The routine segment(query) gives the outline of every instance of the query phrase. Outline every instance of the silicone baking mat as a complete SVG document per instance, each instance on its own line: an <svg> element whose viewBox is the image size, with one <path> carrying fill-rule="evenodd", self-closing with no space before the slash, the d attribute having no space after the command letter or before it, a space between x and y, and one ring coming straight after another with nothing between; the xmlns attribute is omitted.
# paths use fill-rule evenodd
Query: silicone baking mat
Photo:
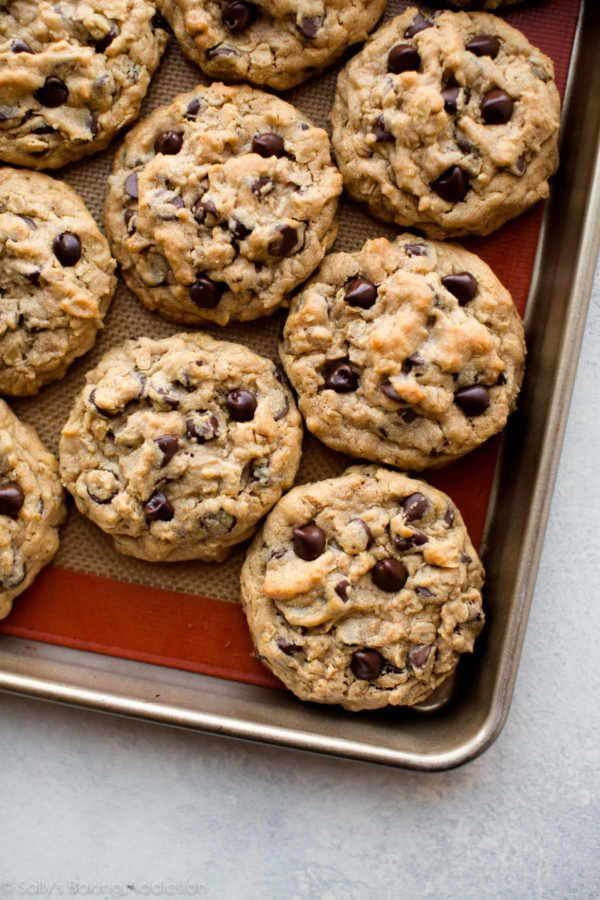
<svg viewBox="0 0 600 900"><path fill-rule="evenodd" d="M272 687L280 684L255 658L239 601L239 573L245 547L239 548L227 562L219 565L199 563L151 564L121 556L112 549L112 541L72 507L54 564L43 572L29 590L18 599L10 616L0 626L1 633ZM35 426L48 446L56 450L61 427L88 371L108 349L125 338L143 335L162 337L176 332L179 327L145 311L121 282L102 333L93 351L73 366L63 382L46 387L37 397L14 403L15 412ZM542 210L539 206L489 237L464 241L467 247L484 257L511 292L521 313L525 308L541 225ZM451 466L425 477L450 495L462 511L475 545L480 544L500 442L498 437ZM508 13L505 17L554 60L558 90L564 92L581 0L541 0ZM173 38L144 105L143 115L201 81L200 71L185 61ZM107 179L115 146L108 151L57 173L81 192L100 225ZM339 66L305 85L283 95L319 124L327 127ZM285 313L266 319L206 331L244 344L276 360L277 341ZM342 200L340 232L335 249L357 250L366 239L380 235L394 236L395 230L370 219L358 206ZM298 483L339 474L351 461L306 435ZM398 13L407 3L390 0L386 18Z"/></svg>

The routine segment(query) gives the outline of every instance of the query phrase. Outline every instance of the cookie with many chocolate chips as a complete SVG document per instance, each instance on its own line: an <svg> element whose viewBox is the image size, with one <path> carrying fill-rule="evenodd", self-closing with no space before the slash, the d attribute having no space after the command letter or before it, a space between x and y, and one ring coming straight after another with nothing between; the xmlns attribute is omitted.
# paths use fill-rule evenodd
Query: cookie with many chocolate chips
<svg viewBox="0 0 600 900"><path fill-rule="evenodd" d="M383 238L368 241L359 253L330 253L313 279L292 302L280 350L286 372L299 397L299 404L308 428L328 446L348 454L412 470L441 466L473 449L503 428L515 405L523 374L525 348L522 323L508 292L484 262L458 245L428 241L405 233L391 243Z"/></svg>
<svg viewBox="0 0 600 900"><path fill-rule="evenodd" d="M0 620L9 614L13 600L31 584L40 570L48 564L58 549L59 540L58 531L67 514L55 458L45 447L32 427L19 421L4 401L0 400Z"/></svg>
<svg viewBox="0 0 600 900"><path fill-rule="evenodd" d="M549 194L548 178L557 170L560 105L551 60L529 43L525 36L499 18L488 14L443 12L425 16L412 7L382 27L340 74L332 116L334 149L348 191L355 199L366 202L371 214L404 226L414 226L432 238L474 233L487 235Z"/></svg>
<svg viewBox="0 0 600 900"><path fill-rule="evenodd" d="M0 173L0 393L16 396L35 394L43 384L62 378L72 362L92 347L115 290L114 262L107 243L79 195L67 185L43 174L3 167Z"/></svg>
<svg viewBox="0 0 600 900"><path fill-rule="evenodd" d="M453 672L461 654L471 651L483 624L482 599L483 569L457 509L446 495L425 483L391 471L370 466L349 468L341 477L293 488L274 508L251 547L241 573L242 600L259 657L300 699L341 705L354 711L421 702Z"/></svg>
<svg viewBox="0 0 600 900"><path fill-rule="evenodd" d="M336 60L348 46L364 41L383 13L387 0L256 0L252 2L235 0L159 0L159 6L171 24L183 51L211 77L228 81L248 81L278 89L286 89L298 84Z"/></svg>
<svg viewBox="0 0 600 900"><path fill-rule="evenodd" d="M274 363L240 345L214 340L205 334L179 334L159 341L146 338L129 341L110 351L90 374L62 432L60 458L62 478L81 512L112 536L117 551L149 561L223 560L234 546L252 535L260 519L293 482L300 458L302 433L300 417L288 388L280 381Z"/></svg>
<svg viewBox="0 0 600 900"><path fill-rule="evenodd" d="M327 132L311 125L293 106L275 97L248 87L228 87L216 84L179 96L172 104L158 109L131 131L116 158L106 206L106 225L126 282L146 307L176 321L191 325L208 320L224 325L231 319L250 320L273 311L313 272L336 237L336 204L342 189L342 178L331 162Z"/></svg>
<svg viewBox="0 0 600 900"><path fill-rule="evenodd" d="M118 129L135 119L166 44L167 34L157 19L155 4L146 0L64 0L59 3L48 0L16 0L0 6L0 160L37 169L55 168L105 148Z"/></svg>

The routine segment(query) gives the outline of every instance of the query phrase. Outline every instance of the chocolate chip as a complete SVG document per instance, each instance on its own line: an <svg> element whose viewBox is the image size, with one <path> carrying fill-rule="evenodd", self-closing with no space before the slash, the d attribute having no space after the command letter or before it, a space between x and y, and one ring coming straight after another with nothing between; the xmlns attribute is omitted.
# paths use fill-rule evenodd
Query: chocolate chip
<svg viewBox="0 0 600 900"><path fill-rule="evenodd" d="M406 424L410 424L418 418L418 414L411 410L412 409L408 409L401 412L400 416Z"/></svg>
<svg viewBox="0 0 600 900"><path fill-rule="evenodd" d="M35 98L41 105L50 108L55 108L60 106L67 102L69 95L69 89L63 80L56 76L48 76L45 80L44 85L33 93Z"/></svg>
<svg viewBox="0 0 600 900"><path fill-rule="evenodd" d="M457 103L460 89L457 87L448 87L442 90L441 95L444 101L444 108L447 113L451 115L456 114L458 107Z"/></svg>
<svg viewBox="0 0 600 900"><path fill-rule="evenodd" d="M352 656L350 667L356 678L369 681L378 678L383 669L385 661L382 655L376 650L366 648L355 652Z"/></svg>
<svg viewBox="0 0 600 900"><path fill-rule="evenodd" d="M350 581L346 580L341 580L335 587L335 593L345 602L347 601L351 585Z"/></svg>
<svg viewBox="0 0 600 900"><path fill-rule="evenodd" d="M477 292L478 288L478 282L472 274L467 272L460 272L442 278L441 281L443 286L458 299L460 305L463 306L473 299Z"/></svg>
<svg viewBox="0 0 600 900"><path fill-rule="evenodd" d="M499 39L496 36L488 34L480 34L471 39L465 46L466 50L479 57L488 56L494 59L498 54L500 47Z"/></svg>
<svg viewBox="0 0 600 900"><path fill-rule="evenodd" d="M173 435L164 435L155 439L155 443L163 454L163 458L161 464L161 468L166 466L169 463L176 453L179 447L179 441L177 437Z"/></svg>
<svg viewBox="0 0 600 900"><path fill-rule="evenodd" d="M336 366L325 379L325 387L339 393L346 393L355 391L358 387L359 379L358 375L347 362L342 362Z"/></svg>
<svg viewBox="0 0 600 900"><path fill-rule="evenodd" d="M259 134L254 137L252 143L252 152L264 158L275 157L279 158L285 156L285 151L283 138L274 133L269 132L267 133Z"/></svg>
<svg viewBox="0 0 600 900"><path fill-rule="evenodd" d="M444 516L444 521L450 528L453 524L455 519L455 512L452 507L448 507Z"/></svg>
<svg viewBox="0 0 600 900"><path fill-rule="evenodd" d="M214 536L222 536L231 532L237 523L237 518L224 510L222 509L214 513L210 513L202 517L200 521L201 526L210 534Z"/></svg>
<svg viewBox="0 0 600 900"><path fill-rule="evenodd" d="M34 51L31 48L25 41L18 39L14 39L11 44L11 48L12 52L17 53L24 53L33 54Z"/></svg>
<svg viewBox="0 0 600 900"><path fill-rule="evenodd" d="M233 48L221 45L216 46L211 48L206 52L207 59L211 60L215 58L230 56L239 56L238 52Z"/></svg>
<svg viewBox="0 0 600 900"><path fill-rule="evenodd" d="M324 531L316 525L312 524L307 524L293 529L293 548L296 556L306 561L313 561L323 554L326 546L326 536Z"/></svg>
<svg viewBox="0 0 600 900"><path fill-rule="evenodd" d="M96 411L102 418L109 419L114 417L115 413L102 407L98 404L97 404L95 399L97 390L98 389L94 388L89 395L88 400L93 407Z"/></svg>
<svg viewBox="0 0 600 900"><path fill-rule="evenodd" d="M399 74L408 71L414 71L418 70L421 63L421 59L417 50L409 44L398 44L391 48L388 55L388 71L394 74Z"/></svg>
<svg viewBox="0 0 600 900"><path fill-rule="evenodd" d="M320 16L303 16L298 21L297 26L302 35L308 39L314 39L324 23L324 17Z"/></svg>
<svg viewBox="0 0 600 900"><path fill-rule="evenodd" d="M7 516L11 518L16 518L24 503L24 493L20 486L15 482L11 482L0 486L0 515Z"/></svg>
<svg viewBox="0 0 600 900"><path fill-rule="evenodd" d="M188 290L190 298L195 305L203 309L211 309L216 307L220 301L224 290L222 285L213 281L206 276L199 276L193 284L189 286Z"/></svg>
<svg viewBox="0 0 600 900"><path fill-rule="evenodd" d="M402 500L402 507L407 521L413 521L422 518L425 513L428 509L430 505L428 499L420 492L415 492Z"/></svg>
<svg viewBox="0 0 600 900"><path fill-rule="evenodd" d="M241 422L251 421L254 417L257 406L257 401L255 395L251 392L240 388L230 391L227 395L226 404L230 414L234 421Z"/></svg>
<svg viewBox="0 0 600 900"><path fill-rule="evenodd" d="M45 135L50 134L55 132L55 130L51 125L45 124L32 129L32 133L38 135Z"/></svg>
<svg viewBox="0 0 600 900"><path fill-rule="evenodd" d="M465 172L459 166L455 165L449 168L430 184L433 190L444 200L450 203L457 203L463 200L469 189L469 181Z"/></svg>
<svg viewBox="0 0 600 900"><path fill-rule="evenodd" d="M98 135L99 129L98 119L95 113L91 111L88 125L92 138L94 138Z"/></svg>
<svg viewBox="0 0 600 900"><path fill-rule="evenodd" d="M135 172L128 175L124 183L124 189L126 194L133 199L138 199L138 176Z"/></svg>
<svg viewBox="0 0 600 900"><path fill-rule="evenodd" d="M413 669L421 669L425 667L427 663L433 647L429 645L413 648L409 651L408 656L409 661Z"/></svg>
<svg viewBox="0 0 600 900"><path fill-rule="evenodd" d="M402 589L408 577L408 573L404 565L399 561L391 557L389 557L379 561L372 570L372 579L375 585L381 590L390 593L394 593Z"/></svg>
<svg viewBox="0 0 600 900"><path fill-rule="evenodd" d="M24 215L19 215L20 218L26 223L30 230L34 231L37 230L37 226L35 224L34 220L28 216Z"/></svg>
<svg viewBox="0 0 600 900"><path fill-rule="evenodd" d="M232 32L239 32L244 30L251 23L255 16L256 11L253 5L242 0L233 0L233 2L229 2L223 9L221 18L224 25Z"/></svg>
<svg viewBox="0 0 600 900"><path fill-rule="evenodd" d="M25 276L30 283L35 284L39 284L41 273L40 269L35 269L31 271L26 273L25 272Z"/></svg>
<svg viewBox="0 0 600 900"><path fill-rule="evenodd" d="M180 151L183 144L183 133L172 130L168 130L158 135L155 141L154 148L156 153L167 155L176 155Z"/></svg>
<svg viewBox="0 0 600 900"><path fill-rule="evenodd" d="M191 440L195 440L201 444L218 437L218 420L216 416L205 411L199 411L194 413L186 419L186 435Z"/></svg>
<svg viewBox="0 0 600 900"><path fill-rule="evenodd" d="M145 505L144 510L145 517L147 521L169 521L173 519L174 515L174 510L172 505L165 495L161 491L156 491Z"/></svg>
<svg viewBox="0 0 600 900"><path fill-rule="evenodd" d="M427 247L422 244L409 243L404 245L404 250L406 254L409 258L416 256L427 256L428 254Z"/></svg>
<svg viewBox="0 0 600 900"><path fill-rule="evenodd" d="M481 114L484 121L487 125L492 125L505 124L510 120L513 110L513 101L504 91L497 89L487 92L483 98L481 105Z"/></svg>
<svg viewBox="0 0 600 900"><path fill-rule="evenodd" d="M454 138L459 149L466 155L478 154L479 152L475 145L464 136L459 130L454 132Z"/></svg>
<svg viewBox="0 0 600 900"><path fill-rule="evenodd" d="M299 645L292 642L284 637L280 637L276 639L276 643L278 647L282 652L288 656L298 652L302 652L302 647Z"/></svg>
<svg viewBox="0 0 600 900"><path fill-rule="evenodd" d="M189 120L195 120L201 108L201 102L199 98L193 98L188 104L186 109L185 118Z"/></svg>
<svg viewBox="0 0 600 900"><path fill-rule="evenodd" d="M417 586L415 590L418 595L428 599L434 598L435 594L427 588L421 586Z"/></svg>
<svg viewBox="0 0 600 900"><path fill-rule="evenodd" d="M428 537L421 532L414 530L409 537L403 537L395 536L393 540L396 548L401 552L409 552L417 546L422 546L428 542Z"/></svg>
<svg viewBox="0 0 600 900"><path fill-rule="evenodd" d="M346 303L353 307L357 307L365 310L371 308L376 302L378 293L377 288L372 282L365 278L361 277L356 277L346 284L344 299Z"/></svg>
<svg viewBox="0 0 600 900"><path fill-rule="evenodd" d="M284 257L290 254L295 247L298 241L298 234L295 228L288 225L282 225L277 228L278 235L268 244L268 250L270 254L278 258Z"/></svg>
<svg viewBox="0 0 600 900"><path fill-rule="evenodd" d="M261 176L253 182L251 189L256 196L260 196L264 193L268 193L273 187L273 182L269 177L265 176Z"/></svg>
<svg viewBox="0 0 600 900"><path fill-rule="evenodd" d="M507 382L507 378L505 373L501 371L497 378L496 385L505 385Z"/></svg>
<svg viewBox="0 0 600 900"><path fill-rule="evenodd" d="M251 229L247 228L243 223L236 219L233 219L229 226L231 232L233 236L236 240L240 241L244 239L251 233Z"/></svg>
<svg viewBox="0 0 600 900"><path fill-rule="evenodd" d="M203 224L208 216L210 216L217 220L219 218L219 214L215 204L212 200L199 200L201 199L195 201L192 207L192 213L198 223Z"/></svg>
<svg viewBox="0 0 600 900"><path fill-rule="evenodd" d="M377 143L391 143L395 142L394 134L385 129L385 123L383 115L381 115L373 127L373 133Z"/></svg>
<svg viewBox="0 0 600 900"><path fill-rule="evenodd" d="M126 229L129 235L135 233L137 222L137 216L134 210L129 209L125 211L124 216L124 221Z"/></svg>
<svg viewBox="0 0 600 900"><path fill-rule="evenodd" d="M106 50L119 34L120 30L117 25L112 25L107 33L100 39L94 42L94 49L99 53L104 53Z"/></svg>
<svg viewBox="0 0 600 900"><path fill-rule="evenodd" d="M402 397L395 389L389 380L387 380L380 385L380 389L383 394L391 400L395 402L404 402Z"/></svg>
<svg viewBox="0 0 600 900"><path fill-rule="evenodd" d="M23 560L19 557L17 557L15 549L13 551L13 558L10 572L0 580L0 588L7 590L11 590L19 586L25 579L27 571Z"/></svg>
<svg viewBox="0 0 600 900"><path fill-rule="evenodd" d="M411 38L422 31L433 27L433 23L427 19L418 11L411 25L405 30L404 35L405 38Z"/></svg>
<svg viewBox="0 0 600 900"><path fill-rule="evenodd" d="M367 539L366 549L368 549L372 546L374 542L374 538L372 533L369 527L365 521L361 518L356 517L350 520L352 522L356 522L360 525L364 532Z"/></svg>
<svg viewBox="0 0 600 900"><path fill-rule="evenodd" d="M76 234L69 232L63 232L54 239L53 244L53 250L54 254L63 267L71 267L77 264L81 257L82 253L82 247L80 239Z"/></svg>
<svg viewBox="0 0 600 900"><path fill-rule="evenodd" d="M471 417L482 415L488 408L490 404L490 395L488 389L482 385L474 385L462 388L455 392L454 399L455 403L462 409L466 416Z"/></svg>

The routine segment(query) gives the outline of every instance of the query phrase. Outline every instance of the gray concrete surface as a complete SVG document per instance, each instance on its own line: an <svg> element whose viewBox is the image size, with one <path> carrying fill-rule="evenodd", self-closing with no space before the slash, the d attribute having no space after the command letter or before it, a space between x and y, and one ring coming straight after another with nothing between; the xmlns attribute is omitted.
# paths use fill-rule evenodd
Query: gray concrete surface
<svg viewBox="0 0 600 900"><path fill-rule="evenodd" d="M224 900L368 900L527 898L600 898L599 797L600 756L599 651L600 418L598 414L600 322L600 271L599 267L539 579L511 714L501 738L483 757L458 771L428 776L274 750L3 696L0 700L0 897L113 896L197 897Z"/></svg>

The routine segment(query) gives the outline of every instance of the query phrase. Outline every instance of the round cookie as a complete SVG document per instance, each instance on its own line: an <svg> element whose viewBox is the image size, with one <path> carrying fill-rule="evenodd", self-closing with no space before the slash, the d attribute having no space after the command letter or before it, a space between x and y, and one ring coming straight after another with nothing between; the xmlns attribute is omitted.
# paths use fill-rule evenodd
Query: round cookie
<svg viewBox="0 0 600 900"><path fill-rule="evenodd" d="M391 243L384 238L368 241L359 253L330 253L313 279L292 302L280 350L286 372L299 397L299 406L309 429L333 450L411 470L441 466L474 448L502 429L515 405L523 374L525 348L522 323L510 296L487 265L475 255L454 244L431 242L405 233Z"/></svg>
<svg viewBox="0 0 600 900"><path fill-rule="evenodd" d="M226 0L220 3L213 0L159 0L159 6L172 26L183 52L211 77L228 81L247 81L281 90L297 85L335 61L348 46L364 41L383 13L387 0L260 0L250 3L243 0Z"/></svg>
<svg viewBox="0 0 600 900"><path fill-rule="evenodd" d="M0 169L0 358L0 393L15 396L35 394L43 384L62 378L73 360L87 352L93 345L116 287L115 266L107 243L79 195L67 185L43 174L4 167Z"/></svg>
<svg viewBox="0 0 600 900"><path fill-rule="evenodd" d="M9 614L13 600L31 584L40 570L48 564L58 549L59 541L58 531L67 514L55 458L45 447L32 427L19 421L4 401L0 400L0 620Z"/></svg>
<svg viewBox="0 0 600 900"><path fill-rule="evenodd" d="M414 6L382 27L340 74L332 116L334 150L348 191L355 199L366 202L372 215L406 226L414 226L432 238L491 232L549 194L548 179L557 169L560 99L554 82L552 61L531 45L523 35L500 18L484 13L441 12L425 18Z"/></svg>
<svg viewBox="0 0 600 900"><path fill-rule="evenodd" d="M154 3L146 0L61 0L60 4L46 0L16 0L0 7L0 160L37 169L55 168L103 149L118 129L135 119L166 44L167 34L157 18Z"/></svg>
<svg viewBox="0 0 600 900"><path fill-rule="evenodd" d="M61 435L60 462L63 482L74 497L79 510L112 536L117 551L149 561L224 560L234 545L252 535L260 519L292 483L300 460L302 433L301 420L289 390L279 380L274 364L240 345L214 340L205 334L179 334L162 340L141 339L129 341L110 351L87 377L87 384L77 400Z"/></svg>
<svg viewBox="0 0 600 900"><path fill-rule="evenodd" d="M172 105L160 108L131 131L116 158L106 206L106 226L127 284L146 307L185 325L212 321L224 326L230 319L249 320L274 311L313 271L335 239L337 199L342 189L342 178L331 162L327 132L309 124L293 106L271 95L245 87L227 87L217 83L178 97Z"/></svg>
<svg viewBox="0 0 600 900"><path fill-rule="evenodd" d="M354 711L421 702L452 673L462 653L470 652L483 624L482 599L483 568L467 534L461 515L446 495L425 483L391 471L370 466L349 468L341 477L293 488L274 508L251 547L241 573L242 600L259 658L302 700L339 704Z"/></svg>

